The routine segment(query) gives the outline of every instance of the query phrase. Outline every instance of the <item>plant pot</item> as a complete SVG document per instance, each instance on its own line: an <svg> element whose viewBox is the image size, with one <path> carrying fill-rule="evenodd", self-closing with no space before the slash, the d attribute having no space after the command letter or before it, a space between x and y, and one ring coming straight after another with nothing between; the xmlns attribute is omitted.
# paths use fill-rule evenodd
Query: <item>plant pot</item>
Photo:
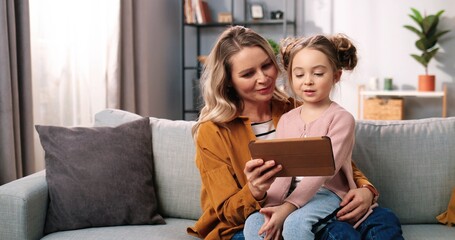
<svg viewBox="0 0 455 240"><path fill-rule="evenodd" d="M418 91L434 91L435 89L435 75L419 75L418 87Z"/></svg>

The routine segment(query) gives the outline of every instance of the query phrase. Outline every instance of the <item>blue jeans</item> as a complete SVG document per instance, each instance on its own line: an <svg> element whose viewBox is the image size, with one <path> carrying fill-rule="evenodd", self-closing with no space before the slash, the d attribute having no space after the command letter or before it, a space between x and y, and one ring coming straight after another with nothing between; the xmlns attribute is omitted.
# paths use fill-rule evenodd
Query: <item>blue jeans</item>
<svg viewBox="0 0 455 240"><path fill-rule="evenodd" d="M333 212L338 207L341 200L335 193L325 188L321 188L309 202L302 207L292 212L285 220L283 225L282 234L283 238L287 240L290 239L314 239L314 233L312 229L313 225L321 219ZM258 231L264 223L264 218L262 214L258 212L255 212L246 219L244 230L245 239L262 239L262 237L258 235ZM321 228L325 226L325 224L321 225Z"/></svg>
<svg viewBox="0 0 455 240"><path fill-rule="evenodd" d="M236 232L231 239L232 240L245 240L244 233L243 235L243 230L239 230L241 231Z"/></svg>
<svg viewBox="0 0 455 240"><path fill-rule="evenodd" d="M351 224L339 221L334 221L330 223L323 229L317 233L315 239L324 240L342 240L346 239L379 240L403 240L402 234L401 225L398 219L393 212L386 208L377 207L373 209L372 214L363 222L360 225L357 229L354 229Z"/></svg>

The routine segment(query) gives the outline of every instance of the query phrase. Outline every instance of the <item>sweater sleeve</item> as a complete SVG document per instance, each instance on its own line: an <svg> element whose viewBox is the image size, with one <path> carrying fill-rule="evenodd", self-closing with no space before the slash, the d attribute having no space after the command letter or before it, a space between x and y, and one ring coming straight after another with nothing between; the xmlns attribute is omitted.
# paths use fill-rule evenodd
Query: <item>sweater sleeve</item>
<svg viewBox="0 0 455 240"><path fill-rule="evenodd" d="M202 197L202 208L206 209L211 206L220 221L233 226L238 226L244 224L247 216L261 207L260 202L256 201L252 195L248 185L242 186L239 183L233 170L231 161L239 161L241 160L230 159L227 148L226 141L219 132L219 129L210 125L202 124L199 129L196 141L196 163L199 169L203 186Z"/></svg>
<svg viewBox="0 0 455 240"><path fill-rule="evenodd" d="M354 162L352 162L353 176L355 182L357 187L361 187L364 185L369 185L376 189L377 192L377 190L374 186L363 173L360 169L358 169Z"/></svg>
<svg viewBox="0 0 455 240"><path fill-rule="evenodd" d="M335 160L335 175L339 173L341 167L351 160L352 151L354 144L354 135L355 121L351 114L347 112L342 111L334 113L333 118L328 127L327 136L331 138L334 158ZM303 177L301 181L298 184L296 188L285 200L299 208L303 206L315 195L319 188L321 188L325 182L333 178L333 176L323 176L319 177ZM320 127L327 127L325 126L317 126Z"/></svg>

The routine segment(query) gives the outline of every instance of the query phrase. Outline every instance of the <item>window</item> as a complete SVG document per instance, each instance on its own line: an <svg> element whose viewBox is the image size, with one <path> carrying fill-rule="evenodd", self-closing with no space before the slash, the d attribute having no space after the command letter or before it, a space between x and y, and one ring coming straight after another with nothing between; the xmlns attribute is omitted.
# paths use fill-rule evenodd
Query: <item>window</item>
<svg viewBox="0 0 455 240"><path fill-rule="evenodd" d="M120 0L30 0L30 19L34 116L35 124L41 124L65 126L89 126L93 124L93 114L115 103L115 97L110 90L117 88L118 74L118 61L120 14ZM35 149L42 151L39 143L38 136L35 136ZM42 153L36 153L37 159L42 159Z"/></svg>

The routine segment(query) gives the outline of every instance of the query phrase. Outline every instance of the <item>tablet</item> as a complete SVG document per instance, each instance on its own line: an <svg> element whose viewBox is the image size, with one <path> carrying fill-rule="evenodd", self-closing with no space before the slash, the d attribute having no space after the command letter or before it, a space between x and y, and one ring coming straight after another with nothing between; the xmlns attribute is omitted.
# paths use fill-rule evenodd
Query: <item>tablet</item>
<svg viewBox="0 0 455 240"><path fill-rule="evenodd" d="M274 160L277 164L281 164L283 168L276 176L278 177L291 176L330 176L335 174L335 165L330 137L325 136L319 137L295 138L266 140L254 140L249 143L249 148L252 158L255 159L259 158L265 161L270 160Z"/></svg>

